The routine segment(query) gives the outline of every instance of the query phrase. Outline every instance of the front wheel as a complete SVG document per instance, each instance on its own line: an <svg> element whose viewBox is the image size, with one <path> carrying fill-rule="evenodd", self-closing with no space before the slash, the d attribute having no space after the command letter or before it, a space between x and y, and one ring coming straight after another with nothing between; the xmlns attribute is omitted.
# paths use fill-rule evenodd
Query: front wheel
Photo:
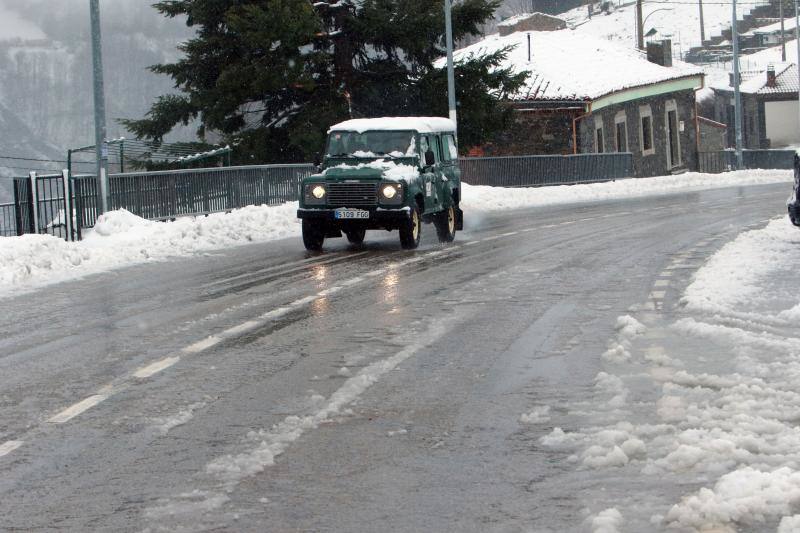
<svg viewBox="0 0 800 533"><path fill-rule="evenodd" d="M305 248L310 251L320 251L323 246L325 235L324 227L319 223L305 218L302 222L302 235Z"/></svg>
<svg viewBox="0 0 800 533"><path fill-rule="evenodd" d="M357 228L359 229L347 230L344 231L346 236L348 240L351 244L358 245L362 244L365 238L366 228Z"/></svg>
<svg viewBox="0 0 800 533"><path fill-rule="evenodd" d="M450 243L455 239L456 229L456 208L452 206L437 214L435 217L434 223L436 228L438 238L441 243Z"/></svg>
<svg viewBox="0 0 800 533"><path fill-rule="evenodd" d="M409 215L409 219L403 223L399 229L400 240L402 248L407 249L414 249L418 247L421 238L422 220L417 207L412 205Z"/></svg>

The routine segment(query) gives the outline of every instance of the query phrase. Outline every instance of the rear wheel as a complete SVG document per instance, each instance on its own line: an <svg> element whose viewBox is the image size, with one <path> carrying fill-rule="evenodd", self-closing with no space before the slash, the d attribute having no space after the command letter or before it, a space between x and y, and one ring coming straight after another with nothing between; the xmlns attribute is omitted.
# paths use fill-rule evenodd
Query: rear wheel
<svg viewBox="0 0 800 533"><path fill-rule="evenodd" d="M325 227L320 223L315 221L304 219L302 223L302 235L305 248L310 251L320 251L322 248L325 236Z"/></svg>
<svg viewBox="0 0 800 533"><path fill-rule="evenodd" d="M454 240L456 232L456 208L451 206L435 216L434 222L436 229L439 241L443 243L448 243Z"/></svg>
<svg viewBox="0 0 800 533"><path fill-rule="evenodd" d="M422 220L417 207L412 205L409 215L409 219L403 223L399 230L400 240L402 248L407 249L414 249L418 247L421 238Z"/></svg>
<svg viewBox="0 0 800 533"><path fill-rule="evenodd" d="M350 243L358 245L363 243L365 237L366 229L364 228L357 228L359 229L345 230L345 234L347 238Z"/></svg>

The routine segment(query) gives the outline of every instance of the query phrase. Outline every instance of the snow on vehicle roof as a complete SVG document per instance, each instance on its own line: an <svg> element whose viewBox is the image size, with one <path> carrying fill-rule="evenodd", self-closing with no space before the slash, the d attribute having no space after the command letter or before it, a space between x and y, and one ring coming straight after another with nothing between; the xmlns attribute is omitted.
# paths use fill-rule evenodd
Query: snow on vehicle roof
<svg viewBox="0 0 800 533"><path fill-rule="evenodd" d="M350 120L334 125L329 129L329 133L335 131L354 131L360 133L367 131L381 130L386 131L416 131L420 133L454 132L456 128L454 122L448 118L432 117L385 117L383 118L357 119Z"/></svg>
<svg viewBox="0 0 800 533"><path fill-rule="evenodd" d="M641 52L609 41L584 35L572 30L561 30L550 32L518 32L505 36L494 35L456 52L455 60L464 60L472 56L479 57L509 47L513 47L500 68L510 68L517 72L531 72L528 80L518 93L510 96L511 100L549 100L582 101L596 99L615 92L677 79L703 76L703 70L679 61L674 61L674 67L665 67L649 62ZM527 41L529 34L531 38L531 60L528 62L528 46ZM436 66L444 66L444 60L440 59Z"/></svg>

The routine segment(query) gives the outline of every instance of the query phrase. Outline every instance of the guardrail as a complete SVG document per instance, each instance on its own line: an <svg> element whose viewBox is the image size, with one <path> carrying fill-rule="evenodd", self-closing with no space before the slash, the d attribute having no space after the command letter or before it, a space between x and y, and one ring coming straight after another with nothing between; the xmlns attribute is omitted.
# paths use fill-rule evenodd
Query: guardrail
<svg viewBox="0 0 800 533"><path fill-rule="evenodd" d="M583 154L560 156L523 156L460 158L459 163L462 174L462 180L472 185L483 185L509 187L531 187L598 182L614 180L633 176L633 157L631 153L610 153L608 154Z"/></svg>

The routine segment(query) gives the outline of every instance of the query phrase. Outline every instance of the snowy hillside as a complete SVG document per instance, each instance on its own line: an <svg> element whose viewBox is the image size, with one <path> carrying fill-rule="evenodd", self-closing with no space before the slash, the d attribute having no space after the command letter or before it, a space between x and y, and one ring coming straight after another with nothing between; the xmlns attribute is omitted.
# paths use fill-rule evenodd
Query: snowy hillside
<svg viewBox="0 0 800 533"><path fill-rule="evenodd" d="M40 146L48 146L46 158L64 159L66 149L92 143L94 137L92 85L87 3L79 0L0 0L0 103L3 107L0 128L0 155L15 155L41 158L43 151ZM178 56L176 46L190 35L182 20L169 20L159 15L148 3L109 0L102 3L105 75L109 137L117 137L127 133L115 121L119 118L139 118L148 110L155 97L173 90L170 78L149 73L147 66L173 60ZM0 175L24 173L22 162L0 159ZM37 167L58 168L58 164L36 163ZM183 140L193 134L189 128L179 134Z"/></svg>
<svg viewBox="0 0 800 533"><path fill-rule="evenodd" d="M657 31L657 38L672 39L675 55L682 57L690 48L701 44L701 39L698 4L695 2L677 3L670 1L653 0L645 3L643 15L645 19L644 31L645 35L653 29ZM621 5L616 1L617 7L610 14L600 13L589 18L587 6L576 8L559 16L579 33L620 42L630 46L635 46L635 2L628 2ZM730 25L732 15L730 4L718 2L704 3L704 19L706 39L719 34ZM739 19L757 6L757 2L748 2L738 5Z"/></svg>

